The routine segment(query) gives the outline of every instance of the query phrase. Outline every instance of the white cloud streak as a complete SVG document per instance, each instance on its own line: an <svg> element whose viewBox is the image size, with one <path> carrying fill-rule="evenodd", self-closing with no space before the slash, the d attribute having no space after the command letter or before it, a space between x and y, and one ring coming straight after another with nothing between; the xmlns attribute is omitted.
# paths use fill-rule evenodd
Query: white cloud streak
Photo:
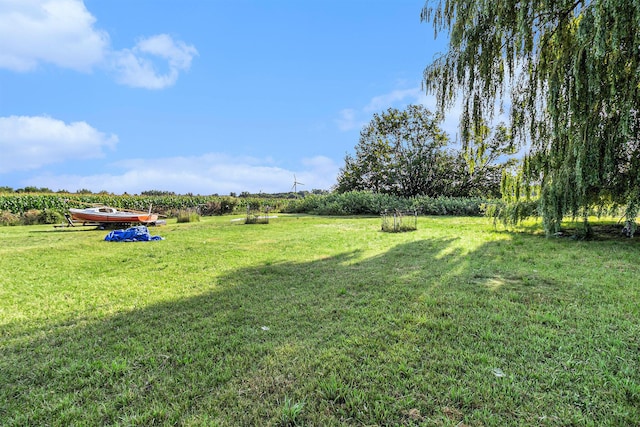
<svg viewBox="0 0 640 427"><path fill-rule="evenodd" d="M45 116L10 116L0 118L0 165L0 173L34 170L46 165L71 160L77 160L104 157L104 148L113 149L118 141L118 137L112 134L108 135L97 130L85 122L68 123Z"/></svg>
<svg viewBox="0 0 640 427"><path fill-rule="evenodd" d="M8 69L16 72L25 72L32 71L42 64L49 64L82 72L90 72L97 67L101 67L112 72L119 83L133 87L152 89L162 89L175 84L180 72L189 70L192 60L197 54L196 48L181 41L174 40L170 35L162 34L141 38L133 48L117 50L111 47L108 33L95 27L96 19L86 8L82 0L0 0L0 68ZM159 70L167 69L164 73Z"/></svg>
<svg viewBox="0 0 640 427"><path fill-rule="evenodd" d="M369 113L378 112L385 110L400 103L409 104L423 104L427 101L426 96L420 88L416 87L414 88L399 90L395 90L387 94L377 96L373 97L369 103L364 107L364 111Z"/></svg>
<svg viewBox="0 0 640 427"><path fill-rule="evenodd" d="M131 159L114 163L110 167L115 170L121 170L121 173L92 175L42 175L33 177L22 184L50 188L54 190L64 189L72 191L83 188L96 192L104 190L118 194L127 193L132 194L150 190L171 191L181 194L191 193L204 195L238 193L243 191L273 193L290 191L294 173L298 181L306 184L298 190L329 189L335 182L339 167L332 159L321 156L301 160L302 165L301 170L293 171L274 165L271 159L236 157L218 153L208 153L200 156L190 156L152 159Z"/></svg>
<svg viewBox="0 0 640 427"><path fill-rule="evenodd" d="M344 109L340 111L339 116L340 116L336 121L338 128L342 131L350 131L356 129L360 129L367 123L358 117L358 111L354 109Z"/></svg>

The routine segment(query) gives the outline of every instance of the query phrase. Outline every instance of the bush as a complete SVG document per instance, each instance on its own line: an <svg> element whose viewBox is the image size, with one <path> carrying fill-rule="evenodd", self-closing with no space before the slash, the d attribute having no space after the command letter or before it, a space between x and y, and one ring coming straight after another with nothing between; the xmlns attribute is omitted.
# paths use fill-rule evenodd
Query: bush
<svg viewBox="0 0 640 427"><path fill-rule="evenodd" d="M40 213L38 219L38 223L43 224L56 224L64 221L64 216L58 212L53 210L45 210Z"/></svg>
<svg viewBox="0 0 640 427"><path fill-rule="evenodd" d="M20 223L20 219L19 215L14 214L8 211L0 211L0 225L6 226L10 226L17 225Z"/></svg>
<svg viewBox="0 0 640 427"><path fill-rule="evenodd" d="M235 208L238 203L237 199L233 197L223 197L217 200L210 201L199 206L200 213L204 216L209 216L229 214L233 212Z"/></svg>
<svg viewBox="0 0 640 427"><path fill-rule="evenodd" d="M34 225L39 224L40 219L41 215L41 211L36 209L30 209L22 214L21 217L20 222L24 225Z"/></svg>
<svg viewBox="0 0 640 427"><path fill-rule="evenodd" d="M413 200L411 208L417 210L424 215L441 215L464 216L483 216L482 206L487 203L487 200L479 198L471 198L449 197L440 196L436 198L426 197L418 197Z"/></svg>
<svg viewBox="0 0 640 427"><path fill-rule="evenodd" d="M56 224L64 221L64 216L57 211L48 209L43 210L33 209L29 209L20 215L7 211L0 211L0 225L26 225L49 224Z"/></svg>
<svg viewBox="0 0 640 427"><path fill-rule="evenodd" d="M295 213L305 213L323 215L378 215L384 211L417 211L423 215L481 216L483 212L481 206L488 202L482 198L431 197L423 196L411 198L405 198L393 195L360 191L342 193L334 193L326 195L310 195L302 199L291 201L285 209L286 212Z"/></svg>

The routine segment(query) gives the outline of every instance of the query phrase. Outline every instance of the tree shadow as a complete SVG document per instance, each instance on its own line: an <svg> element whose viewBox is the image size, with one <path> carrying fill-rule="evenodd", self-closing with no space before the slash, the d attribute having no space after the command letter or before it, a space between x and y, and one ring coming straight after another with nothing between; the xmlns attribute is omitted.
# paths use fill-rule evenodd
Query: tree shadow
<svg viewBox="0 0 640 427"><path fill-rule="evenodd" d="M557 276L531 268L537 263L553 261L552 244L543 238L516 235L513 239L483 243L469 251L457 238L433 238L400 244L379 255L367 257L359 249L303 263L286 262L257 264L212 279L211 291L197 296L161 303L98 320L83 316L33 329L16 324L4 325L0 331L8 339L2 344L0 417L9 425L151 425L244 425L287 424L281 409L286 397L304 403L303 421L309 424L456 424L465 420L491 424L510 423L517 419L516 410L530 422L549 413L574 421L611 410L604 401L612 396L605 390L577 398L572 391L599 385L589 378L593 366L564 366L569 358L594 359L593 336L603 337L613 323L618 334L598 344L598 351L617 349L620 359L637 359L638 349L624 346L633 340L633 324L625 317L638 314L614 299L609 303L618 307L617 324L603 312L600 326L584 316L578 307L560 309L557 305L573 300L597 308L599 296L587 294L572 275ZM621 372L608 378L609 382L631 378L630 390L640 382L639 374L626 372L620 360L601 359ZM625 408L629 417L638 415L633 395ZM559 261L558 269L575 268L569 260ZM553 384L568 391L558 394L549 390ZM496 372L507 372L503 379Z"/></svg>

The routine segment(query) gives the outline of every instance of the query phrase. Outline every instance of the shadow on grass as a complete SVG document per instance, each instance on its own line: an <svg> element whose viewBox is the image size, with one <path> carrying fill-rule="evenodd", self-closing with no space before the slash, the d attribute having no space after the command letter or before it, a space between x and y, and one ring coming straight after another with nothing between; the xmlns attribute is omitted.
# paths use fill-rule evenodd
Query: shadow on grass
<svg viewBox="0 0 640 427"><path fill-rule="evenodd" d="M494 224L494 230L507 234L524 234L532 236L578 240L599 241L606 241L610 240L619 241L630 241L629 237L625 233L625 225L622 220L600 219L590 221L591 235L586 236L582 220L568 220L564 221L559 232L551 236L545 236L544 228L541 219L534 221L528 221L513 227L498 222Z"/></svg>
<svg viewBox="0 0 640 427"><path fill-rule="evenodd" d="M403 244L368 259L359 250L305 263L278 263L257 265L214 279L213 291L194 297L146 307L98 321L76 320L26 332L13 324L2 345L0 415L5 425L253 425L305 423L311 425L367 424L389 425L478 423L489 425L599 422L624 424L640 417L640 377L633 367L640 351L634 336L638 310L622 304L626 294L604 301L590 288L580 286L573 276L538 273L531 266L541 259L554 259L554 245L544 239L520 237L514 241L490 242L468 253L455 239L429 239ZM289 402L300 403L303 410L292 419ZM614 316L600 308L605 303L619 308ZM557 268L576 270L570 258Z"/></svg>

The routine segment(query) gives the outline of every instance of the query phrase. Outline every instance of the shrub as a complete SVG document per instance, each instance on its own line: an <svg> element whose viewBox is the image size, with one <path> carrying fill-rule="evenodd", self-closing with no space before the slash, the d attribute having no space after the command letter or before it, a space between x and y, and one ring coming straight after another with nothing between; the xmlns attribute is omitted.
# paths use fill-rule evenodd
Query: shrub
<svg viewBox="0 0 640 427"><path fill-rule="evenodd" d="M237 199L233 197L222 197L222 198L215 200L210 201L199 206L200 213L204 216L209 216L229 214L233 212L236 207L238 203Z"/></svg>
<svg viewBox="0 0 640 427"><path fill-rule="evenodd" d="M10 226L17 225L20 223L20 219L19 215L14 214L8 211L0 211L0 225L6 226Z"/></svg>
<svg viewBox="0 0 640 427"><path fill-rule="evenodd" d="M424 215L442 215L465 216L481 216L483 213L482 207L487 201L480 198L471 198L449 197L441 196L436 198L426 197L418 197L412 200L411 208L417 210Z"/></svg>
<svg viewBox="0 0 640 427"><path fill-rule="evenodd" d="M64 221L64 216L58 212L53 210L42 210L38 218L38 223L43 224L55 224Z"/></svg>
<svg viewBox="0 0 640 427"><path fill-rule="evenodd" d="M41 213L41 211L36 209L30 209L22 214L20 222L24 225L34 225L39 224Z"/></svg>
<svg viewBox="0 0 640 427"><path fill-rule="evenodd" d="M488 201L480 198L432 197L423 196L411 198L407 198L386 194L363 191L354 191L343 193L334 193L326 195L310 195L302 199L291 201L285 209L286 212L297 213L304 213L324 215L377 215L384 211L411 211L415 210L424 215L482 216L481 205Z"/></svg>

